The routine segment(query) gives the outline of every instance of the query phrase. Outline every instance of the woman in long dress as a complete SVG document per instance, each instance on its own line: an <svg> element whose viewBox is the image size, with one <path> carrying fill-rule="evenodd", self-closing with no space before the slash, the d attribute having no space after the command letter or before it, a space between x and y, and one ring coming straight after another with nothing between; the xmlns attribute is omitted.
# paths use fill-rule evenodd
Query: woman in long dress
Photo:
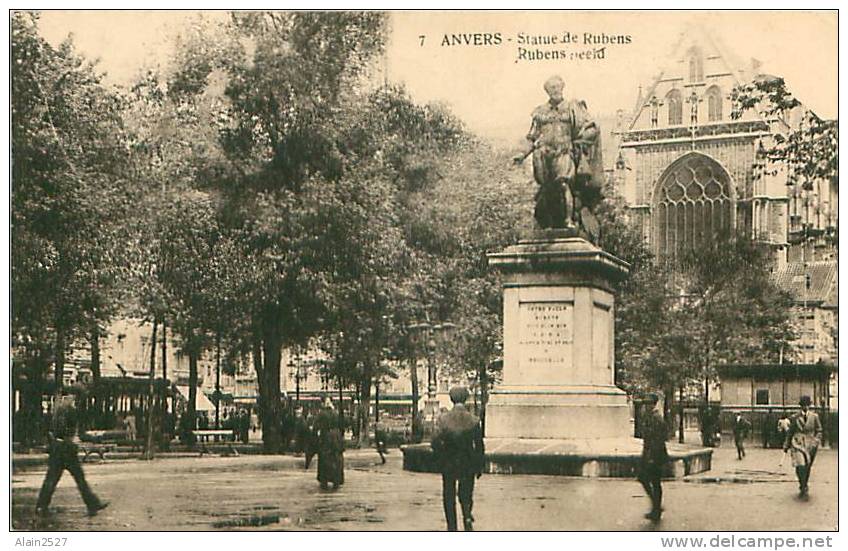
<svg viewBox="0 0 848 551"><path fill-rule="evenodd" d="M344 483L344 441L343 434L340 429L338 416L333 407L331 400L327 398L321 411L314 422L318 440L318 479L322 489L327 489L331 484L334 490Z"/></svg>

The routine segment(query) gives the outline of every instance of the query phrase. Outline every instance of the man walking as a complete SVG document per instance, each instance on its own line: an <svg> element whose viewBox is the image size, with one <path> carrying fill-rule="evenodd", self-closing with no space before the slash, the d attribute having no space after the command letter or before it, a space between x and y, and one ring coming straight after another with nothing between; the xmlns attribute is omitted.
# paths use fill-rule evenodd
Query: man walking
<svg viewBox="0 0 848 551"><path fill-rule="evenodd" d="M54 410L50 431L48 435L49 445L48 469L38 497L36 508L36 514L42 515L46 513L57 485L65 469L70 472L76 483L88 511L89 517L95 515L107 506L108 502L101 501L90 488L86 480L78 457L79 449L74 440L77 429L77 413L74 403L74 397L70 395L64 395L59 398Z"/></svg>
<svg viewBox="0 0 848 551"><path fill-rule="evenodd" d="M457 531L457 522L456 505L457 489L462 512L465 532L473 530L473 520L472 511L475 476L480 478L484 465L484 451L481 426L479 420L466 409L464 405L469 394L465 387L454 387L449 392L450 398L454 406L452 410L441 415L431 445L442 476L443 488L443 503L448 531Z"/></svg>
<svg viewBox="0 0 848 551"><path fill-rule="evenodd" d="M737 454L738 460L742 460L745 456L744 441L751 429L751 423L743 417L741 413L737 413L734 419L734 422L732 430L733 432L735 445L737 450Z"/></svg>
<svg viewBox="0 0 848 551"><path fill-rule="evenodd" d="M658 522L662 514L662 493L661 480L664 467L668 460L668 455L666 445L667 429L661 413L658 409L658 394L652 393L647 396L647 402L646 406L650 409L645 417L641 427L641 436L643 440L643 448L640 463L638 478L651 501L652 509L644 517Z"/></svg>
<svg viewBox="0 0 848 551"><path fill-rule="evenodd" d="M387 444L388 432L382 422L377 422L375 426L375 446L380 458L382 464L386 463L385 455L388 453Z"/></svg>
<svg viewBox="0 0 848 551"><path fill-rule="evenodd" d="M816 456L818 448L822 438L822 426L818 415L808 409L812 402L809 396L801 396L799 403L801 410L791 418L788 432L784 445L784 452L790 452L799 483L800 497L805 498L809 495L808 484L812 466Z"/></svg>

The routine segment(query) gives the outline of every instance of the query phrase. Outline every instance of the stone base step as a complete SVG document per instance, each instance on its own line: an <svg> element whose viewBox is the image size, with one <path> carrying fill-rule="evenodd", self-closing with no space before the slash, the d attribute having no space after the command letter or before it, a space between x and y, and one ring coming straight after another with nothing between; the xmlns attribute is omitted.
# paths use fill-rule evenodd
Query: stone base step
<svg viewBox="0 0 848 551"><path fill-rule="evenodd" d="M485 440L486 452L485 472L493 474L530 474L599 477L635 477L638 470L643 441L633 438L597 439L545 439L489 438ZM668 443L670 460L664 473L667 478L681 478L688 475L710 471L713 449ZM400 447L404 455L403 469L415 472L438 472L429 443Z"/></svg>

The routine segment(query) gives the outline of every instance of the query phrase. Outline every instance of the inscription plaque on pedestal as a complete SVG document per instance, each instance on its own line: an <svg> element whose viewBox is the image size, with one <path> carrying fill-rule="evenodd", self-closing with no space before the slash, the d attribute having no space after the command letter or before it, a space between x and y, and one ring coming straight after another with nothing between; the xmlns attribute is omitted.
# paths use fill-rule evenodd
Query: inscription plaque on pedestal
<svg viewBox="0 0 848 551"><path fill-rule="evenodd" d="M558 371L570 368L572 362L573 324L573 301L531 301L519 303L519 344L520 350L519 359L522 370L532 371L540 369Z"/></svg>

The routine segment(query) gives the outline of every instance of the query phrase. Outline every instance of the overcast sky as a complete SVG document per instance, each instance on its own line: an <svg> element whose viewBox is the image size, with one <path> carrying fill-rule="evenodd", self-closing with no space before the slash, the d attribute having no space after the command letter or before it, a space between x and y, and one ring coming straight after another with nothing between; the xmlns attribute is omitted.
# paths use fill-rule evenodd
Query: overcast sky
<svg viewBox="0 0 848 551"><path fill-rule="evenodd" d="M548 76L559 73L567 82L567 95L586 99L592 112L607 114L633 106L639 86L649 87L653 76L662 68L681 32L693 25L707 26L743 61L755 57L763 63L762 71L785 77L789 87L799 99L823 117L837 117L837 15L819 12L554 12L433 12L401 12L392 15L390 39L385 58L386 72L390 81L403 82L417 102L439 101L448 105L475 132L496 141L515 142L526 133L532 108L546 99L541 85ZM88 57L100 59L100 67L115 84L129 83L143 66L164 62L170 52L172 36L196 14L174 11L76 12L42 12L41 33L55 45L72 32L78 49ZM583 33L631 36L630 44L607 46L603 60L517 61L518 35L563 35L568 31L583 39ZM501 45L441 46L445 33L501 33ZM593 48L570 44L545 48L579 52ZM225 18L224 12L206 13L208 17Z"/></svg>

